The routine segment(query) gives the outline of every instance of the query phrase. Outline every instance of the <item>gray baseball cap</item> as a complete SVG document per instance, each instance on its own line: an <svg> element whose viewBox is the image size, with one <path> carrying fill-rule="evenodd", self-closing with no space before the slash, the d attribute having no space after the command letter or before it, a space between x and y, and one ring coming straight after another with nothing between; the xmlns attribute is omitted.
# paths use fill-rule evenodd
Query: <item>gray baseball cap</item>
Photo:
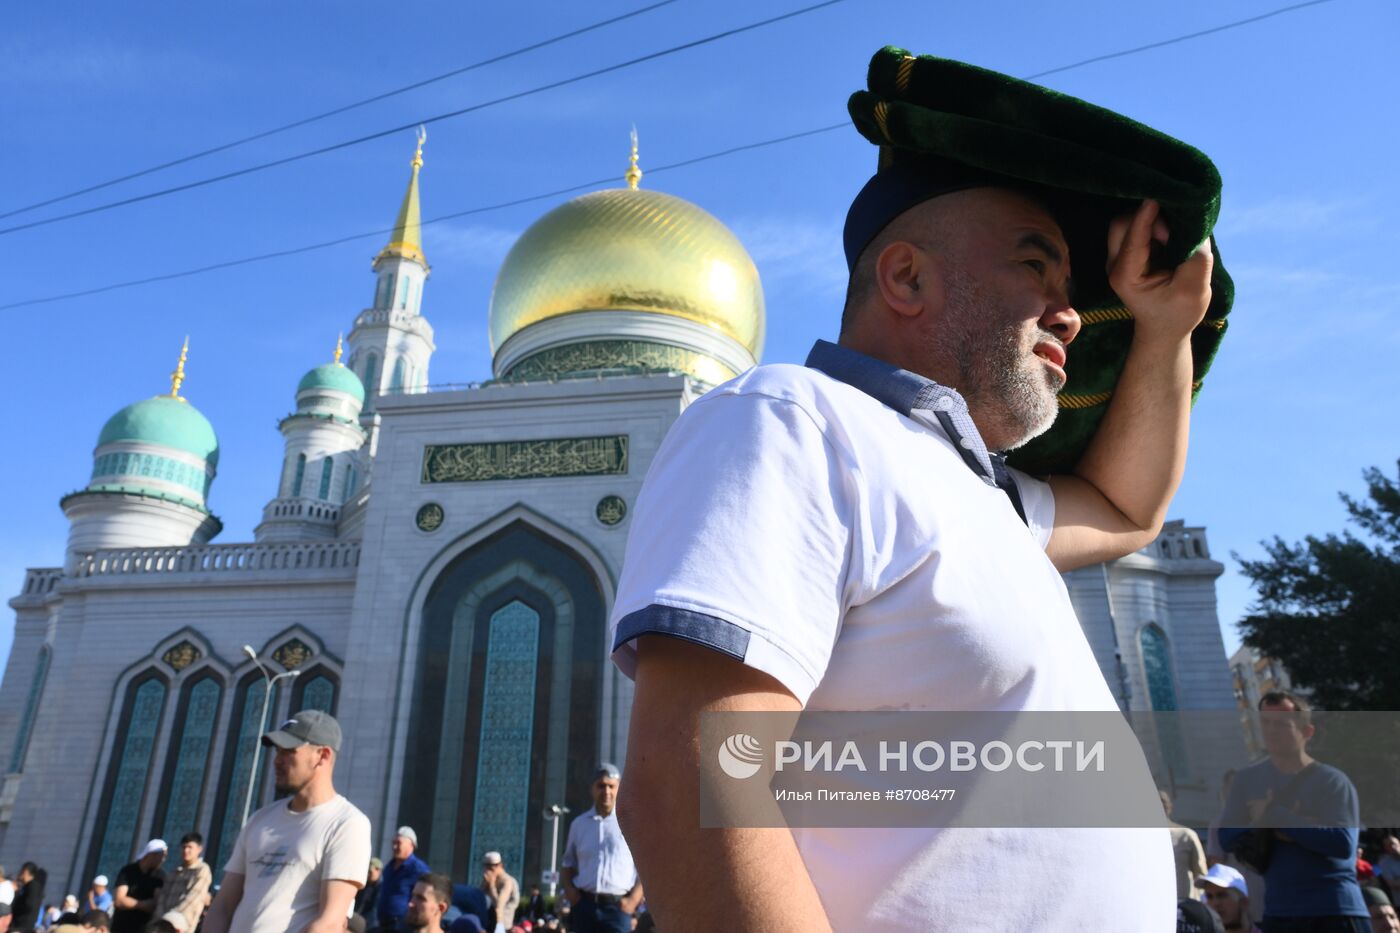
<svg viewBox="0 0 1400 933"><path fill-rule="evenodd" d="M338 753L342 739L342 730L336 719L327 713L317 710L302 710L284 722L275 730L263 735L261 741L264 746L272 746L284 749L292 749L308 744L329 747Z"/></svg>

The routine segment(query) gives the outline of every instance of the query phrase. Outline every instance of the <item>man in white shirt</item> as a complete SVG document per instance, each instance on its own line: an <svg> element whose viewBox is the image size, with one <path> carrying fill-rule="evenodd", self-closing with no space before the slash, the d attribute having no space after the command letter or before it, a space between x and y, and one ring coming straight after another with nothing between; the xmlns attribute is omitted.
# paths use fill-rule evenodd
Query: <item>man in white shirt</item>
<svg viewBox="0 0 1400 933"><path fill-rule="evenodd" d="M1100 929L1171 930L1176 916L1172 853L1165 829L946 829L699 828L700 716L708 712L895 709L1010 712L1117 709L1068 599L1060 572L1130 553L1154 540L1183 471L1193 378L1192 336L1210 304L1213 252L1180 211L1174 240L1157 202L1131 183L1141 165L1121 166L1124 193L1093 221L1072 211L1077 278L1106 253L1109 286L1136 322L1107 409L1071 471L1046 482L1007 468L999 455L1046 431L1056 416L1067 353L1082 325L1070 295L1071 234L1038 187L993 172L949 170L947 158L886 165L885 153L922 149L905 131L928 124L931 140L959 139L977 156L1039 169L1040 144L1080 166L1122 118L996 74L887 49L872 62L871 75L889 74L893 95L947 94L956 101L937 112L910 100L880 100L863 132L881 134L882 166L852 207L845 235L851 279L839 346L819 341L806 366L761 366L710 392L687 409L657 451L635 509L613 615L614 661L637 682L619 818L647 887L649 909L668 933L712 929L717 904L729 929L776 931L1077 929L1091 915ZM1135 124L1128 152L1164 145L1176 158L1187 148ZM1094 869L1104 863L1130 867L1112 887ZM1044 133L1108 122L1067 142ZM1154 261L1169 242L1179 250L1175 267ZM999 125L1024 106L1029 113L1002 134Z"/></svg>
<svg viewBox="0 0 1400 933"><path fill-rule="evenodd" d="M615 808L621 773L613 763L603 763L597 768L591 789L595 807L571 821L562 862L562 878L566 897L572 907L572 929L577 933L628 933L632 928L632 918L644 895L630 850L618 824Z"/></svg>
<svg viewBox="0 0 1400 933"><path fill-rule="evenodd" d="M371 854L370 824L366 816L333 789L333 770L342 739L339 723L327 713L305 709L262 738L263 745L275 748L274 767L278 795L291 795L257 811L243 827L225 869L223 883L203 924L204 933L344 933L356 891L365 883Z"/></svg>

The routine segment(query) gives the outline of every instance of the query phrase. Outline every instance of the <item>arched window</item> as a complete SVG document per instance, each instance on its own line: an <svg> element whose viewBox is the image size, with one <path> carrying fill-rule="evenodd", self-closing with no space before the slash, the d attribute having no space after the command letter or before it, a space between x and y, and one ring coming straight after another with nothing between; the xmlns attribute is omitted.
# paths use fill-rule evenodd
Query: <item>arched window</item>
<svg viewBox="0 0 1400 933"><path fill-rule="evenodd" d="M297 458L295 472L291 492L292 497L300 496L304 479L306 460L305 454L299 454Z"/></svg>
<svg viewBox="0 0 1400 933"><path fill-rule="evenodd" d="M353 463L348 464L342 478L342 485L340 498L342 503L348 502L355 492L356 472Z"/></svg>
<svg viewBox="0 0 1400 933"><path fill-rule="evenodd" d="M1169 642L1161 628L1152 622L1139 631L1139 641L1147 684L1148 697L1153 711L1164 713L1177 711L1177 694L1172 669ZM1186 779L1190 773L1185 739L1176 716L1154 717L1160 750L1168 771L1173 777L1173 782Z"/></svg>
<svg viewBox="0 0 1400 933"><path fill-rule="evenodd" d="M290 709L294 713L304 709L317 709L335 715L338 696L339 677L327 667L319 666L304 671L294 681L292 700Z"/></svg>
<svg viewBox="0 0 1400 933"><path fill-rule="evenodd" d="M1177 710L1177 696L1171 667L1169 647L1164 633L1156 624L1149 624L1140 631L1139 639L1147 681L1148 693L1153 710L1161 712Z"/></svg>
<svg viewBox="0 0 1400 933"><path fill-rule="evenodd" d="M22 771L28 743L45 683L51 656L51 650L48 645L42 645L39 650L34 676L29 689L12 753L9 772L18 773Z"/></svg>
<svg viewBox="0 0 1400 933"><path fill-rule="evenodd" d="M375 308L389 308L391 292L392 285L392 275L388 272L379 277L375 303Z"/></svg>
<svg viewBox="0 0 1400 933"><path fill-rule="evenodd" d="M399 299L398 306L401 308L407 308L409 291L411 279L407 276L400 277Z"/></svg>
<svg viewBox="0 0 1400 933"><path fill-rule="evenodd" d="M373 352L367 354L364 372L365 408L373 408L373 400L379 392L379 378L380 374L379 365L379 357Z"/></svg>
<svg viewBox="0 0 1400 933"><path fill-rule="evenodd" d="M318 495L321 500L328 501L330 497L331 484L334 470L334 462L331 456L327 456L322 459Z"/></svg>
<svg viewBox="0 0 1400 933"><path fill-rule="evenodd" d="M266 699L267 718L260 724L260 714L264 706L265 679L255 670L241 681L236 695L229 739L225 752L219 793L216 805L208 851L215 856L210 861L218 879L229 857L242 825L243 812L250 780L254 782L250 812L260 806L268 760L267 756L259 754L261 735L273 727L280 685L273 685ZM258 757L258 772L253 774L254 756Z"/></svg>
<svg viewBox="0 0 1400 933"><path fill-rule="evenodd" d="M158 732L166 698L167 686L162 676L155 672L150 672L132 680L128 687L109 766L105 794L96 824L98 835L89 877L100 873L113 877L120 868L128 862L137 841L136 836Z"/></svg>
<svg viewBox="0 0 1400 933"><path fill-rule="evenodd" d="M392 374L389 388L391 392L401 391L405 384L405 362L403 357L398 357L395 362Z"/></svg>
<svg viewBox="0 0 1400 933"><path fill-rule="evenodd" d="M187 682L183 688L168 752L156 835L169 840L177 839L196 828L201 800L206 783L222 692L218 679L210 672Z"/></svg>

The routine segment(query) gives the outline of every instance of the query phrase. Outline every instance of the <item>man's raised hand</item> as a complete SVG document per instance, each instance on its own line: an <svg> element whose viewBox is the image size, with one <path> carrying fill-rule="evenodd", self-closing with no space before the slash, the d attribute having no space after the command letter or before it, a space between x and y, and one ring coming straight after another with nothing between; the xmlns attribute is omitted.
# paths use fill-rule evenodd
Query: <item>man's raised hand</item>
<svg viewBox="0 0 1400 933"><path fill-rule="evenodd" d="M1146 199L1131 217L1125 215L1112 221L1109 226L1107 271L1110 285L1134 316L1136 337L1177 341L1186 339L1203 318L1211 297L1210 279L1215 258L1208 239L1186 260L1174 269L1153 268L1153 243L1166 243L1169 232L1157 202Z"/></svg>

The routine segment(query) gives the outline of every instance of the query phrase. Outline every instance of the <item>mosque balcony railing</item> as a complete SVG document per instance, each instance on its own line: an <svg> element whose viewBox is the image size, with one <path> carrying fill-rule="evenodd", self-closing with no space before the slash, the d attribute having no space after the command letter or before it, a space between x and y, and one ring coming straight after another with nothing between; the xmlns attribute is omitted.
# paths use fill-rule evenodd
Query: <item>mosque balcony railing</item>
<svg viewBox="0 0 1400 933"><path fill-rule="evenodd" d="M64 574L62 568L29 568L26 572L26 576L20 595L24 597L42 597L54 591Z"/></svg>
<svg viewBox="0 0 1400 933"><path fill-rule="evenodd" d="M312 576L353 576L359 562L361 545L359 541L264 543L133 548L102 550L79 555L72 576L78 578L148 575L200 574L256 575L262 573L279 576L288 571L300 571Z"/></svg>
<svg viewBox="0 0 1400 933"><path fill-rule="evenodd" d="M1183 520L1167 521L1154 540L1137 551L1112 562L1112 566L1128 569L1150 571L1190 577L1219 577L1224 571L1224 565L1212 558L1204 526L1187 526Z"/></svg>
<svg viewBox="0 0 1400 933"><path fill-rule="evenodd" d="M275 519L295 520L332 525L339 520L341 507L325 501L303 497L284 497L273 500L264 509L264 521Z"/></svg>
<svg viewBox="0 0 1400 933"><path fill-rule="evenodd" d="M363 311L358 315L354 323L354 327L379 326L393 326L425 337L431 340L433 333L432 327L422 315L405 308L371 308Z"/></svg>
<svg viewBox="0 0 1400 933"><path fill-rule="evenodd" d="M1158 537L1142 551L1158 559L1173 560L1211 560L1204 527L1188 527L1180 520L1166 522Z"/></svg>
<svg viewBox="0 0 1400 933"><path fill-rule="evenodd" d="M528 378L510 377L480 381L441 383L409 387L389 387L379 392L380 396L393 396L539 385L549 385L561 383L598 382L610 379L644 376L684 376L688 374L674 369L620 368L554 374L547 377Z"/></svg>

